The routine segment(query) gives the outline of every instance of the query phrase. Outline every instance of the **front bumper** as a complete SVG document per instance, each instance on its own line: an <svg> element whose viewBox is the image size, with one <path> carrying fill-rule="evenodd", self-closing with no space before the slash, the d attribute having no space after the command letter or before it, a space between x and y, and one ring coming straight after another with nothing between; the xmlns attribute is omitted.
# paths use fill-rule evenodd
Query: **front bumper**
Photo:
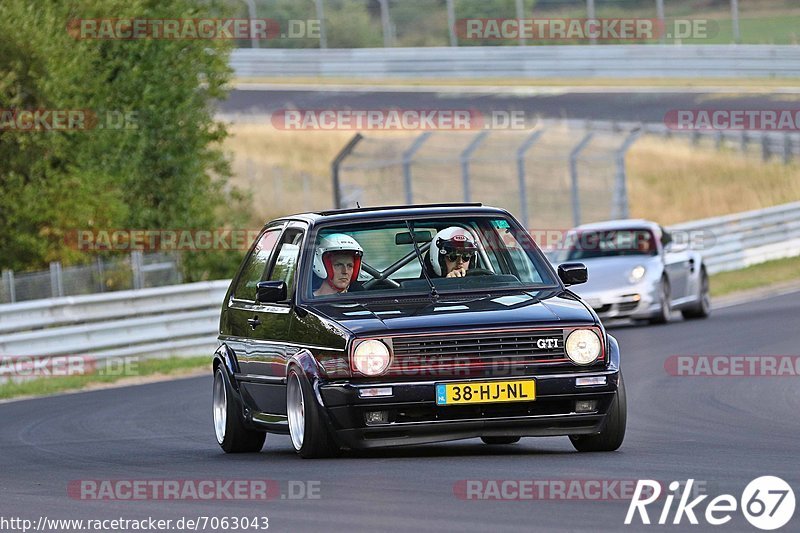
<svg viewBox="0 0 800 533"><path fill-rule="evenodd" d="M633 285L622 289L599 291L588 293L579 293L580 297L590 306L601 319L627 318L636 319L647 319L660 311L659 295L657 289L649 285Z"/></svg>
<svg viewBox="0 0 800 533"><path fill-rule="evenodd" d="M318 387L319 395L335 436L340 444L354 449L427 443L485 436L554 436L592 434L601 431L608 410L616 394L619 376L618 369L520 376L502 379L522 379L531 378L536 380L536 400L528 402L517 402L439 406L435 402L435 383L467 383L487 380L475 379L445 379L408 382L374 382L364 383L336 382L320 383ZM392 387L392 397L360 398L358 390L367 387ZM370 411L387 411L388 422L368 426L364 415ZM597 386L576 386L576 377L606 376L606 384ZM575 400L597 400L597 410L590 413L575 413Z"/></svg>

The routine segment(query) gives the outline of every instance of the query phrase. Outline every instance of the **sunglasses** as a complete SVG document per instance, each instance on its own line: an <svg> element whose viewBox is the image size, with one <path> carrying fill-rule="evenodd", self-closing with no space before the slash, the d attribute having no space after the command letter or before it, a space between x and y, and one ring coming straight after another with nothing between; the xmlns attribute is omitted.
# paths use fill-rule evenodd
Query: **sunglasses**
<svg viewBox="0 0 800 533"><path fill-rule="evenodd" d="M450 253L446 255L447 260L451 262L456 262L460 257L463 262L470 262L475 255L474 253Z"/></svg>

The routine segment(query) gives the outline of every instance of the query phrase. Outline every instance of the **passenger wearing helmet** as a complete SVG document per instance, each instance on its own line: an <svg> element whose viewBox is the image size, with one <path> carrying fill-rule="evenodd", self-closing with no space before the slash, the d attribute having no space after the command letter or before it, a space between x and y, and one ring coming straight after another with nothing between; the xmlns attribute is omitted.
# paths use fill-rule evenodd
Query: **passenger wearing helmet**
<svg viewBox="0 0 800 533"><path fill-rule="evenodd" d="M426 260L426 266L431 274L438 277L465 277L468 269L475 266L477 250L478 250L474 237L467 229L452 226L439 231L433 238Z"/></svg>
<svg viewBox="0 0 800 533"><path fill-rule="evenodd" d="M313 292L314 296L320 296L343 293L347 291L359 275L363 250L356 240L346 234L333 234L322 238L319 245L315 251L312 269L315 275L323 280L322 284Z"/></svg>

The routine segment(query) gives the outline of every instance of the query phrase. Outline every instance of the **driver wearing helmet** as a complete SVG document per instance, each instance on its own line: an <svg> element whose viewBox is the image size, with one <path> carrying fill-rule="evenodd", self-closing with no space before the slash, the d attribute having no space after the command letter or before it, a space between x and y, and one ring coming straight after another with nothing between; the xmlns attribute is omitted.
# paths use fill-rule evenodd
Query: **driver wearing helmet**
<svg viewBox="0 0 800 533"><path fill-rule="evenodd" d="M475 266L477 250L478 250L474 237L469 231L461 227L451 226L438 232L432 240L427 258L426 265L430 267L427 271L438 277L465 277L468 269Z"/></svg>
<svg viewBox="0 0 800 533"><path fill-rule="evenodd" d="M315 252L312 269L315 275L323 280L322 284L313 292L313 296L322 296L347 292L351 285L357 278L359 274L363 249L356 240L346 234L332 234L322 238Z"/></svg>

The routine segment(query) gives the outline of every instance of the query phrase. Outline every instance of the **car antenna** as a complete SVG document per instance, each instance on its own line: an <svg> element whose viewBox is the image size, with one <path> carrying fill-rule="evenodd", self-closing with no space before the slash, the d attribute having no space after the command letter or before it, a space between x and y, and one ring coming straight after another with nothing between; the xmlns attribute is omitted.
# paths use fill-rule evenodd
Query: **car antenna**
<svg viewBox="0 0 800 533"><path fill-rule="evenodd" d="M422 273L428 284L431 290L430 295L432 299L438 299L439 295L435 287L430 278L424 263L416 238L414 234L413 223L407 220L406 221L406 225L409 231L416 254L416 255L421 267Z"/></svg>
<svg viewBox="0 0 800 533"><path fill-rule="evenodd" d="M357 200L356 202L357 208L360 209L361 209L360 203Z"/></svg>

